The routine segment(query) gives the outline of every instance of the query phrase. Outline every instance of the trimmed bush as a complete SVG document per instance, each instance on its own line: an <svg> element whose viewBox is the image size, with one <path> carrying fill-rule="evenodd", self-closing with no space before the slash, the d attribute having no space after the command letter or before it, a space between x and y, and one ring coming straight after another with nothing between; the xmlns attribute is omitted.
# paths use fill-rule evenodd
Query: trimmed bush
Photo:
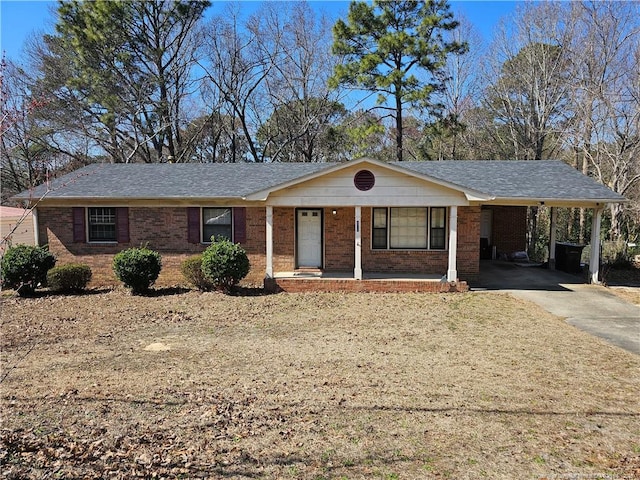
<svg viewBox="0 0 640 480"><path fill-rule="evenodd" d="M91 269L88 265L82 264L68 264L52 268L47 274L47 285L51 290L64 293L79 292L84 290L91 279L92 275Z"/></svg>
<svg viewBox="0 0 640 480"><path fill-rule="evenodd" d="M250 263L245 250L239 244L235 244L227 239L220 238L218 239L212 239L213 243L206 249L202 256L202 271L205 277L212 283L215 288L225 291L228 291L249 273Z"/></svg>
<svg viewBox="0 0 640 480"><path fill-rule="evenodd" d="M191 284L201 291L209 291L213 289L214 285L209 279L204 276L202 269L202 255L196 255L188 258L181 263L181 271L186 280Z"/></svg>
<svg viewBox="0 0 640 480"><path fill-rule="evenodd" d="M161 257L159 253L145 247L140 248L133 248L122 251L115 255L113 261L113 269L118 279L135 294L146 293L158 277L162 267Z"/></svg>
<svg viewBox="0 0 640 480"><path fill-rule="evenodd" d="M27 296L33 294L35 290L38 286L45 286L47 271L55 266L56 260L53 254L50 253L46 247L41 247L21 244L10 248L6 251L1 261L2 281L2 287L15 289L20 296Z"/></svg>

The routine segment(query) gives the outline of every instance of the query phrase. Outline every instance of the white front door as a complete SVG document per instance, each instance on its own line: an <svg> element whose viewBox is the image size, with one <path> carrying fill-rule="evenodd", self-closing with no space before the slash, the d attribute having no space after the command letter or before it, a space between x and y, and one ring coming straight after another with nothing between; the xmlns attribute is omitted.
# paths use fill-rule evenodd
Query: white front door
<svg viewBox="0 0 640 480"><path fill-rule="evenodd" d="M297 267L302 268L306 267L317 268L322 268L322 210L314 209L299 209L297 212Z"/></svg>

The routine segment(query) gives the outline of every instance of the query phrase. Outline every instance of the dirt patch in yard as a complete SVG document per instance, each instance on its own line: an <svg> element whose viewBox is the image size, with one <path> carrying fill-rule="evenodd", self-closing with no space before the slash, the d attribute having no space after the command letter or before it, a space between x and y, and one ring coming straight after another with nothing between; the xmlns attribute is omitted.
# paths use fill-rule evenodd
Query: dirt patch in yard
<svg viewBox="0 0 640 480"><path fill-rule="evenodd" d="M6 298L1 299L2 410L0 478L291 478L310 479L349 478L420 479L640 478L640 358L583 333L532 305L502 294L290 294L244 297L192 292L138 298L119 290L82 296L47 296L32 299Z"/></svg>

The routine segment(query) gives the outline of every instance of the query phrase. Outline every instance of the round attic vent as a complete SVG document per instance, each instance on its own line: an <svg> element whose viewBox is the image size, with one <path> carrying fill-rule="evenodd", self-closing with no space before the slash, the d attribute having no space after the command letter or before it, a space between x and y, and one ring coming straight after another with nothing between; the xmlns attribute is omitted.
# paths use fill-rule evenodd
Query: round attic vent
<svg viewBox="0 0 640 480"><path fill-rule="evenodd" d="M361 170L355 174L354 179L354 184L357 189L363 191L367 191L371 189L375 184L375 177L373 173L367 170Z"/></svg>

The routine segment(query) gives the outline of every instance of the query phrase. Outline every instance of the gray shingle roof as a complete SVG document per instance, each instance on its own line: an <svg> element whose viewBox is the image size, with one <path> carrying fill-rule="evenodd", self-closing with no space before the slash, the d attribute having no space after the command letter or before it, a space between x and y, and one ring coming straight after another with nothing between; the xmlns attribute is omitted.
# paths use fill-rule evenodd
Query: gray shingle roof
<svg viewBox="0 0 640 480"><path fill-rule="evenodd" d="M264 164L239 163L235 164L109 164L89 165L52 181L47 198L111 198L134 199L171 198L241 198L253 192L261 190L311 174L323 169L330 168L333 164L307 163L282 163ZM46 186L41 185L32 192L22 192L15 198L38 198L46 192Z"/></svg>
<svg viewBox="0 0 640 480"><path fill-rule="evenodd" d="M449 182L470 189L489 194L498 198L523 198L569 200L569 199L623 201L624 198L593 179L584 175L564 162L553 160L545 161L445 161L423 162L393 162L394 164L422 174Z"/></svg>
<svg viewBox="0 0 640 480"><path fill-rule="evenodd" d="M237 164L107 164L91 165L75 171L51 182L47 198L136 199L242 198L252 193L272 188L336 166L336 163L280 163L262 164L241 163ZM560 161L440 161L436 162L392 162L395 166L459 186L464 190L473 190L500 199L546 199L569 200L573 199L617 202L625 200L619 195ZM42 185L33 190L24 192L14 198L20 199L40 198L48 188Z"/></svg>

